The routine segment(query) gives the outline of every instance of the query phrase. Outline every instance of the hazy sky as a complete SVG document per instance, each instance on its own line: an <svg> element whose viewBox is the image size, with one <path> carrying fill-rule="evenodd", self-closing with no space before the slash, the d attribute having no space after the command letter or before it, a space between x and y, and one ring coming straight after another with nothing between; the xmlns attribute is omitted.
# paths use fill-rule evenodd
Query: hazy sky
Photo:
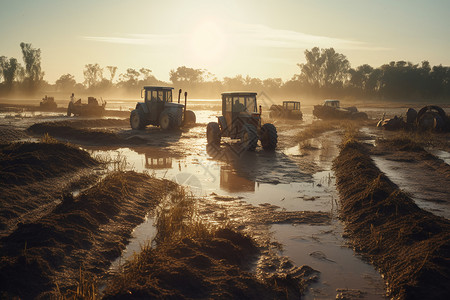
<svg viewBox="0 0 450 300"><path fill-rule="evenodd" d="M42 67L46 74L44 78L52 83L63 74L71 73L79 82L83 81L84 64L99 63L103 68L109 65L118 66L118 75L128 68L149 68L158 79L168 80L170 70L183 65L190 67L206 69L221 79L225 76L246 75L263 78L280 77L287 80L300 71L296 63L304 62L304 50L315 46L331 47L347 56L353 67L366 63L376 67L393 60L405 60L419 63L423 60L429 60L432 65L450 65L450 0L380 0L376 1L352 0L280 0L276 1L256 0L210 0L184 1L166 0L162 1L144 0L70 0L0 0L0 56L15 57L21 61L20 42L28 42L42 50Z"/></svg>

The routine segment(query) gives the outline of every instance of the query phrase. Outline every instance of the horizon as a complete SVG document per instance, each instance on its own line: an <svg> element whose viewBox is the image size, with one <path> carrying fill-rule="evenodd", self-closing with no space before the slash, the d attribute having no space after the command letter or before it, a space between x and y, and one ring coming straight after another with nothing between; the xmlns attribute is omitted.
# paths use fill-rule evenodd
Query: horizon
<svg viewBox="0 0 450 300"><path fill-rule="evenodd" d="M351 0L336 3L332 1L284 1L276 5L268 1L233 1L226 3L202 0L188 3L172 0L166 2L135 0L125 2L100 0L93 3L84 0L74 3L46 0L13 2L1 0L3 8L0 13L0 33L2 40L0 55L17 58L22 64L20 42L30 43L42 51L42 69L45 73L44 80L53 83L61 76L68 73L74 75L77 82L83 82L83 69L85 65L98 63L102 68L110 65L118 67L116 79L129 68L149 68L158 80L169 82L169 71L181 66L207 70L220 79L240 75L261 78L280 78L285 82L301 71L296 64L305 62L304 51L317 46L322 48L331 47L348 58L353 68L366 63L375 67L394 61L404 60L417 64L426 59L432 65L450 65L450 42L446 34L450 21L445 16L450 9L450 3L446 1L433 1L433 5L418 1L382 1L372 4Z"/></svg>

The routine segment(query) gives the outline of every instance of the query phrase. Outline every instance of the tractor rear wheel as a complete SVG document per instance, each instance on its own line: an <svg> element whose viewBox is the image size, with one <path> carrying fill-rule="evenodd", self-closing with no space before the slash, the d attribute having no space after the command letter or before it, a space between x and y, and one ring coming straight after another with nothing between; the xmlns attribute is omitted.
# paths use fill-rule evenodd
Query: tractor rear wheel
<svg viewBox="0 0 450 300"><path fill-rule="evenodd" d="M132 129L136 130L140 130L144 129L146 125L144 119L144 112L141 110L143 109L136 109L132 111L130 115L130 124Z"/></svg>
<svg viewBox="0 0 450 300"><path fill-rule="evenodd" d="M276 128L273 124L267 123L261 127L260 134L260 138L261 144L264 150L273 150L275 149L277 145L277 141L278 137Z"/></svg>
<svg viewBox="0 0 450 300"><path fill-rule="evenodd" d="M210 145L216 145L220 144L220 140L221 140L219 124L216 122L209 122L207 126L207 144Z"/></svg>
<svg viewBox="0 0 450 300"><path fill-rule="evenodd" d="M185 115L184 124L195 124L196 122L196 116L194 112L190 110L186 110Z"/></svg>
<svg viewBox="0 0 450 300"><path fill-rule="evenodd" d="M173 129L176 127L177 127L178 122L176 122L175 116L171 113L165 110L161 112L159 120L159 124L162 129L167 130Z"/></svg>
<svg viewBox="0 0 450 300"><path fill-rule="evenodd" d="M241 137L241 144L245 149L246 150L250 151L254 151L257 145L258 140L257 131L254 125L250 124L246 124L242 126Z"/></svg>

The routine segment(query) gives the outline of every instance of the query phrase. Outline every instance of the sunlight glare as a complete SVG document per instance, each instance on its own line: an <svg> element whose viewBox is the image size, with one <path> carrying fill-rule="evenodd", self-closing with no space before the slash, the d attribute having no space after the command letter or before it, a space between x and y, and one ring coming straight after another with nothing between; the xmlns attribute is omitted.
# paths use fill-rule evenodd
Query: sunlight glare
<svg viewBox="0 0 450 300"><path fill-rule="evenodd" d="M190 46L192 53L196 59L200 62L209 62L216 61L222 58L224 53L225 43L225 35L223 31L219 27L217 23L210 21L206 21L197 26L191 35L190 40Z"/></svg>

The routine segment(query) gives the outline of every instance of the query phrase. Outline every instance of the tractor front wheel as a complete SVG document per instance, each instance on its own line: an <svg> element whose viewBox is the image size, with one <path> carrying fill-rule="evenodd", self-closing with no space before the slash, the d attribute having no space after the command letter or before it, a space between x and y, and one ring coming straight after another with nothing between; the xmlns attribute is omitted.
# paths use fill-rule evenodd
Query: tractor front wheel
<svg viewBox="0 0 450 300"><path fill-rule="evenodd" d="M215 122L209 122L207 126L207 144L210 145L219 145L221 140L219 124Z"/></svg>
<svg viewBox="0 0 450 300"><path fill-rule="evenodd" d="M142 110L140 109L136 109L132 111L130 115L130 124L132 129L136 130L140 130L144 129L146 125L144 119L144 114Z"/></svg>
<svg viewBox="0 0 450 300"><path fill-rule="evenodd" d="M177 128L177 123L173 114L165 110L161 112L159 120L160 127L165 130L170 130L175 128L176 126Z"/></svg>
<svg viewBox="0 0 450 300"><path fill-rule="evenodd" d="M261 127L260 134L260 138L261 144L264 150L273 150L275 149L277 145L277 141L278 137L276 128L273 124L267 123Z"/></svg>
<svg viewBox="0 0 450 300"><path fill-rule="evenodd" d="M257 131L254 125L250 124L246 124L242 127L241 138L241 144L245 149L246 150L250 151L254 151L256 148L258 140Z"/></svg>

